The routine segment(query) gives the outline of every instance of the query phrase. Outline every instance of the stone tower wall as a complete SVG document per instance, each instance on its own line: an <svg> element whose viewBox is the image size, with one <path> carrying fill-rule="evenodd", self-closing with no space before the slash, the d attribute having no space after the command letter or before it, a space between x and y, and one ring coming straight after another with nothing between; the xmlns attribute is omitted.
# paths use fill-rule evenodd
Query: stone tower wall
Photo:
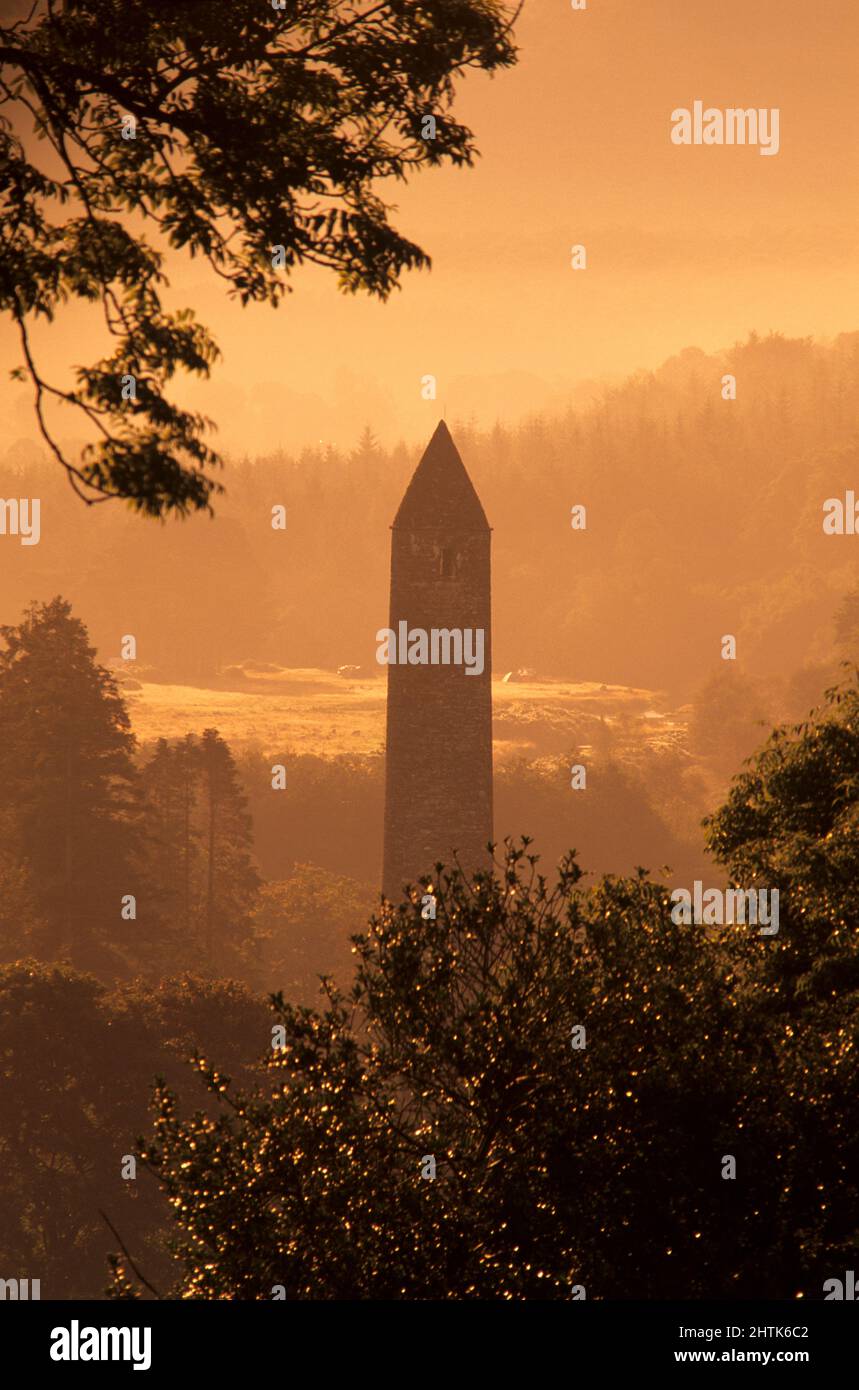
<svg viewBox="0 0 859 1390"><path fill-rule="evenodd" d="M480 675L467 675L465 665L388 665L386 789L383 892L397 902L406 882L415 883L420 873L431 873L436 860L452 866L454 849L464 870L470 873L489 862L486 846L492 836L491 636L490 549L491 534L484 520L480 529L460 529L448 520L424 526L395 525L392 531L390 627L396 633L401 620L412 628L484 629L484 669Z"/></svg>

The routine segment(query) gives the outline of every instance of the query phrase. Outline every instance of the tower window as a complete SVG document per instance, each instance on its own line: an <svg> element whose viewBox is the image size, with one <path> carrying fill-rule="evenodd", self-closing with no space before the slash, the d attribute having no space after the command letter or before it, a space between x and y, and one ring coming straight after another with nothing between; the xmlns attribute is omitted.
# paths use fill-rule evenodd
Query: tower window
<svg viewBox="0 0 859 1390"><path fill-rule="evenodd" d="M453 578L455 574L455 558L453 550L448 548L442 548L440 556L440 562L439 571L440 577L447 578Z"/></svg>

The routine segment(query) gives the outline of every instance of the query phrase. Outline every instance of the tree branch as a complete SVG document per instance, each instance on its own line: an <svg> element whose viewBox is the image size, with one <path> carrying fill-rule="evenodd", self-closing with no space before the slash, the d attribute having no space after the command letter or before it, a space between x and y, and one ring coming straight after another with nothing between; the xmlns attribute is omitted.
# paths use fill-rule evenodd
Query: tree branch
<svg viewBox="0 0 859 1390"><path fill-rule="evenodd" d="M163 1296L151 1283L145 1276L134 1261L121 1237L113 1224L103 1210L99 1208L99 1214L107 1225L111 1233L117 1241L131 1268L137 1278L158 1300L163 1301Z"/></svg>

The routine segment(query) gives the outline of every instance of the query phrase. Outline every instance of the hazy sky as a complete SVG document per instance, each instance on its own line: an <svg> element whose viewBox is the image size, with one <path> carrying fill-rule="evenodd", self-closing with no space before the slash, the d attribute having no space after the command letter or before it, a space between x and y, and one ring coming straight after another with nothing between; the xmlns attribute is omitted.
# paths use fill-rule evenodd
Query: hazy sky
<svg viewBox="0 0 859 1390"><path fill-rule="evenodd" d="M389 304L341 295L327 273L310 268L294 277L294 292L278 311L232 307L201 266L176 260L176 303L190 303L216 334L224 356L209 382L180 389L181 399L219 420L221 448L253 453L324 440L351 444L366 422L387 442L402 436L415 444L430 433L443 405L449 419L474 414L481 425L566 400L579 382L653 366L685 346L726 347L752 329L826 336L857 327L859 175L856 70L859 51L858 0L588 0L586 12L573 11L568 0L527 0L519 28L520 64L492 79L472 74L461 85L458 113L475 131L482 156L473 170L428 171L389 192L399 207L396 223L433 256L433 270L409 275ZM780 108L780 151L771 158L752 147L679 147L670 142L671 111L700 99L706 106ZM84 313L75 309L38 341L52 370L87 357ZM4 384L0 399L7 443L31 432L28 392ZM5 369L19 360L14 335L3 325L0 360ZM439 378L438 404L422 401L419 380L427 372ZM570 269L571 244L587 245L588 270Z"/></svg>

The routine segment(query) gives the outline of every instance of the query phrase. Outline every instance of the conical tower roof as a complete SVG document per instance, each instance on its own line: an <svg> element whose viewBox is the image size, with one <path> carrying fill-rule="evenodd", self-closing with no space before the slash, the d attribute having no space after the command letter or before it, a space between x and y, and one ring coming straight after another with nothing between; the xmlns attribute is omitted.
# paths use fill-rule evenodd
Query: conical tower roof
<svg viewBox="0 0 859 1390"><path fill-rule="evenodd" d="M441 419L412 477L393 522L393 529L425 530L439 525L449 528L473 531L490 529L485 513L445 422Z"/></svg>

